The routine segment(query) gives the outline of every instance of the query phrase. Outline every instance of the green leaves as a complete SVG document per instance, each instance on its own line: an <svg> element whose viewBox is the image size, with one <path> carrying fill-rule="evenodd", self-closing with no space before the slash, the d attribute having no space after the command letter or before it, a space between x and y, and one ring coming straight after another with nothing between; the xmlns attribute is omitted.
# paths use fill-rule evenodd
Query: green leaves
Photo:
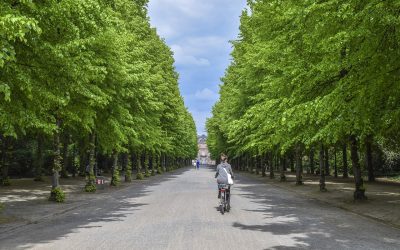
<svg viewBox="0 0 400 250"><path fill-rule="evenodd" d="M147 1L115 1L91 0L33 1L24 0L15 5L13 1L3 1L0 5L0 101L0 133L18 136L26 132L50 134L63 132L73 134L75 141L82 141L92 133L96 133L98 150L103 153L134 151L146 151L168 154L173 157L192 157L196 155L197 145L195 125L192 118L186 109L179 91L177 74L173 65L172 53L165 43L150 26L146 8ZM59 131L54 124L56 120L61 120Z"/></svg>
<svg viewBox="0 0 400 250"><path fill-rule="evenodd" d="M369 135L386 136L389 123L398 128L397 124L393 123L400 106L390 101L399 98L399 61L394 58L399 58L397 31L399 24L399 18L394 16L400 9L399 5L392 1L339 1L335 0L319 2L311 1L260 1L251 1L251 14L244 12L241 21L239 40L234 42L233 61L226 71L220 93L220 100L213 109L213 116L207 123L210 147L214 155L227 151L234 155L256 152L275 151L278 147L280 152L284 153L298 145L310 146L317 143L333 144L345 140L351 135L362 137Z"/></svg>

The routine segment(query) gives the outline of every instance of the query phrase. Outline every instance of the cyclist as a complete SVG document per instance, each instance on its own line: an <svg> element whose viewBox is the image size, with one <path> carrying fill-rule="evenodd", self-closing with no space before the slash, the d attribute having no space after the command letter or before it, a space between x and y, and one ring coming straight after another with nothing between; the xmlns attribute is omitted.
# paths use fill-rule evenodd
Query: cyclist
<svg viewBox="0 0 400 250"><path fill-rule="evenodd" d="M217 178L217 183L220 184L227 184L228 186L228 194L230 194L230 186L228 182L228 174L230 174L232 179L234 179L233 171L232 170L231 165L227 163L228 158L227 157L223 152L221 155L221 163L217 166L216 171L215 178ZM221 193L218 188L218 198L221 198ZM227 198L229 199L229 195Z"/></svg>

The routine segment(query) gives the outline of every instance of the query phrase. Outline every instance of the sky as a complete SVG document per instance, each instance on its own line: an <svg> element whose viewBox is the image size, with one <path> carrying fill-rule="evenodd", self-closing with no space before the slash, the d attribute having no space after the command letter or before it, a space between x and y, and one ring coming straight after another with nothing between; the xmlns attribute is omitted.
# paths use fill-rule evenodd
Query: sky
<svg viewBox="0 0 400 250"><path fill-rule="evenodd" d="M205 124L207 117L211 117L211 111L212 107L219 97L219 84L221 84L220 78L224 76L225 70L230 63L232 47L229 41L236 39L239 29L239 21L242 11L246 6L246 0L150 0L148 7L151 25L157 29L157 33L165 40L174 53L175 65L176 69L179 74L179 86L186 105L193 116L196 124L198 134L206 134Z"/></svg>

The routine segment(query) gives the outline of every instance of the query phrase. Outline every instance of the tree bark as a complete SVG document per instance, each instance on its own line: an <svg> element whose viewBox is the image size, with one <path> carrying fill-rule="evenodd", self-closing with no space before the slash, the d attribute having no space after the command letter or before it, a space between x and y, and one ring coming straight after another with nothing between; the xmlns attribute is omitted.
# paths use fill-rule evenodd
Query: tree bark
<svg viewBox="0 0 400 250"><path fill-rule="evenodd" d="M337 162L337 152L336 152L337 150L335 145L334 152L334 177L336 178L338 177Z"/></svg>
<svg viewBox="0 0 400 250"><path fill-rule="evenodd" d="M342 149L343 165L343 178L348 178L348 171L347 154L347 145L345 144L344 143Z"/></svg>
<svg viewBox="0 0 400 250"><path fill-rule="evenodd" d="M89 137L89 169L87 179L87 185L94 185L95 183L94 167L95 163L95 143L96 137L94 133L91 133Z"/></svg>
<svg viewBox="0 0 400 250"><path fill-rule="evenodd" d="M156 157L154 153L152 154L151 155L151 167L152 175L155 175L156 173ZM183 163L183 160L182 161Z"/></svg>
<svg viewBox="0 0 400 250"><path fill-rule="evenodd" d="M263 155L262 158L262 167L261 165L262 171L261 169L262 173L262 176L265 177L266 177L266 168L268 160L267 155L268 155L267 153Z"/></svg>
<svg viewBox="0 0 400 250"><path fill-rule="evenodd" d="M8 173L9 171L9 154L10 149L11 139L10 137L3 137L2 143L1 158L1 185L6 186L10 185Z"/></svg>
<svg viewBox="0 0 400 250"><path fill-rule="evenodd" d="M250 168L249 163L249 157L247 153L246 156L246 171L249 171Z"/></svg>
<svg viewBox="0 0 400 250"><path fill-rule="evenodd" d="M363 181L361 174L361 169L359 161L357 139L355 136L351 136L350 139L350 145L351 157L353 169L355 184L354 200L364 200L368 198L365 195L365 189Z"/></svg>
<svg viewBox="0 0 400 250"><path fill-rule="evenodd" d="M295 171L294 164L295 166L294 161L294 157L292 153L290 156L290 160L289 158L290 162L290 170L293 174Z"/></svg>
<svg viewBox="0 0 400 250"><path fill-rule="evenodd" d="M60 151L60 139L59 132L56 132L54 136L54 152L53 167L52 172L53 170L52 187L53 189L58 187L59 185L59 172L61 169L61 163L62 159Z"/></svg>
<svg viewBox="0 0 400 250"><path fill-rule="evenodd" d="M61 148L60 141L60 133L61 121L57 119L57 130L54 134L54 154L52 172L53 172L52 181L52 192L51 192L49 200L52 201L57 201L57 198L55 189L59 189L59 172L60 172L62 168L61 164L62 164Z"/></svg>
<svg viewBox="0 0 400 250"><path fill-rule="evenodd" d="M271 152L271 164L269 170L269 177L270 179L274 179L275 177L274 171L274 167L276 164L276 158L275 154L272 154Z"/></svg>
<svg viewBox="0 0 400 250"><path fill-rule="evenodd" d="M165 154L163 156L163 170L166 171L167 171L167 167L166 169L167 165L167 158Z"/></svg>
<svg viewBox="0 0 400 250"><path fill-rule="evenodd" d="M302 159L301 150L300 146L297 146L296 149L296 185L303 185L302 174Z"/></svg>
<svg viewBox="0 0 400 250"><path fill-rule="evenodd" d="M282 182L286 181L285 171L287 162L286 159L286 158L284 155L281 159L280 170L280 181Z"/></svg>
<svg viewBox="0 0 400 250"><path fill-rule="evenodd" d="M141 154L139 153L138 152L137 157L136 161L137 159L136 166L138 174L141 174L142 169L141 162Z"/></svg>
<svg viewBox="0 0 400 250"><path fill-rule="evenodd" d="M324 156L325 156L324 152L324 148L322 142L321 144L319 153L319 157L320 173L320 179L319 183L320 189L321 192L325 192L327 191L325 181L325 167L324 165L325 161Z"/></svg>
<svg viewBox="0 0 400 250"><path fill-rule="evenodd" d="M314 148L312 147L310 151L310 172L313 176L315 173L315 168L314 155L315 151L314 153Z"/></svg>
<svg viewBox="0 0 400 250"><path fill-rule="evenodd" d="M132 180L132 167L131 158L129 153L125 153L124 156L125 172L125 182L131 182Z"/></svg>
<svg viewBox="0 0 400 250"><path fill-rule="evenodd" d="M76 176L76 168L77 166L75 164L76 153L77 153L76 145L75 143L73 144L72 157L71 167L72 177L75 178Z"/></svg>
<svg viewBox="0 0 400 250"><path fill-rule="evenodd" d="M371 182L375 181L374 169L372 155L372 136L368 136L365 143L366 147L366 165L368 172L368 181Z"/></svg>
<svg viewBox="0 0 400 250"><path fill-rule="evenodd" d="M63 138L63 145L62 156L63 160L62 163L61 178L68 178L67 167L68 169L68 152L69 138L69 134L65 134Z"/></svg>
<svg viewBox="0 0 400 250"><path fill-rule="evenodd" d="M326 176L330 176L330 172L329 157L329 149L327 146L325 149L325 174Z"/></svg>

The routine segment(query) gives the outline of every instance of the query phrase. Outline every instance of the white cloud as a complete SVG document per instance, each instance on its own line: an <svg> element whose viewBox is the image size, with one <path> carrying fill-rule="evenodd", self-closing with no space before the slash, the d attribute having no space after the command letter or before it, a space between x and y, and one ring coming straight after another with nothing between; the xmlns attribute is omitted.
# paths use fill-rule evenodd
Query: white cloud
<svg viewBox="0 0 400 250"><path fill-rule="evenodd" d="M199 134L204 134L206 118L211 116L210 112L213 103L218 99L217 86L220 82L220 78L223 74L229 62L231 47L228 41L236 38L238 33L239 19L241 12L246 5L247 0L150 0L148 7L151 25L156 28L159 35L164 38L174 53L175 63L176 68L180 75L180 89L185 95L185 102L193 114Z"/></svg>
<svg viewBox="0 0 400 250"><path fill-rule="evenodd" d="M176 44L171 46L172 51L174 52L174 56L176 64L179 65L188 65L205 66L209 66L211 62L207 59L202 57L196 57L198 56L192 54L190 47L189 49Z"/></svg>
<svg viewBox="0 0 400 250"><path fill-rule="evenodd" d="M207 88L205 88L200 91L196 91L195 95L194 96L197 100L208 101L214 101L218 100L219 96L218 94Z"/></svg>
<svg viewBox="0 0 400 250"><path fill-rule="evenodd" d="M152 0L149 4L149 8L162 8L163 12L166 13L170 12L179 13L180 15L184 15L188 17L195 18L203 17L212 10L213 6L212 2L193 0Z"/></svg>

